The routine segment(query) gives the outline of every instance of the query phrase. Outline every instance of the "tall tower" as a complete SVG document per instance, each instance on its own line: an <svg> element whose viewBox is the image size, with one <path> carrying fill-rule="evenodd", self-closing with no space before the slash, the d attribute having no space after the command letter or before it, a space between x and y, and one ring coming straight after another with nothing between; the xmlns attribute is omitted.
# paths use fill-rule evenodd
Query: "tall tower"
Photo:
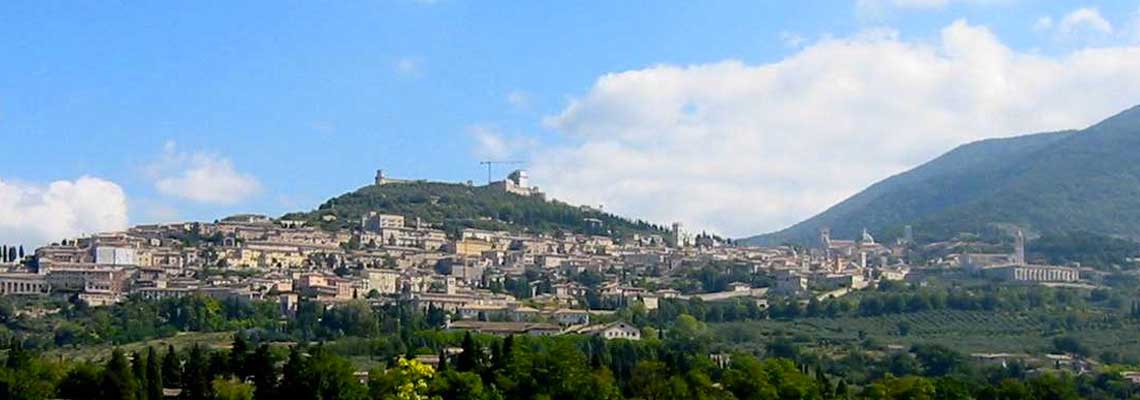
<svg viewBox="0 0 1140 400"><path fill-rule="evenodd" d="M1015 246L1014 263L1017 265L1026 265L1025 254L1025 240L1024 235L1020 227L1015 234Z"/></svg>
<svg viewBox="0 0 1140 400"><path fill-rule="evenodd" d="M825 250L829 249L831 244L830 235L830 227L821 227L819 234L820 246Z"/></svg>
<svg viewBox="0 0 1140 400"><path fill-rule="evenodd" d="M672 225L672 232L675 246L678 248L684 247L684 241L682 229L682 226L680 222L674 222Z"/></svg>
<svg viewBox="0 0 1140 400"><path fill-rule="evenodd" d="M380 186L378 185L383 185L385 182L385 178L382 169L378 169L376 172L375 179L375 185Z"/></svg>

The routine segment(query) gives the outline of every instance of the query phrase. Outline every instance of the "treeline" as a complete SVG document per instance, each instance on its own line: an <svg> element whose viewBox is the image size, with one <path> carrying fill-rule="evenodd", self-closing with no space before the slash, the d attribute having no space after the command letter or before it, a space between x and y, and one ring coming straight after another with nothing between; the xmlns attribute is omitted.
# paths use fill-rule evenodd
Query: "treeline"
<svg viewBox="0 0 1140 400"><path fill-rule="evenodd" d="M259 337L275 340L331 340L343 337L369 337L384 334L401 334L407 336L416 331L442 326L447 316L441 309L430 307L425 313L405 303L375 307L362 300L341 303L329 308L319 302L301 301L293 318L281 319L278 302L237 299L220 300L204 295L197 294L181 298L156 301L133 298L121 303L105 307L88 307L82 304L54 303L40 306L61 307L59 313L40 316L23 315L18 317L10 299L0 298L0 340L18 339L30 348L81 346L99 344L123 344L173 335L180 332L202 332L255 331Z"/></svg>
<svg viewBox="0 0 1140 400"><path fill-rule="evenodd" d="M812 297L805 302L795 298L772 298L763 310L751 299L737 299L707 303L694 297L688 300L662 299L657 310L631 314L636 323L649 323L659 327L668 325L680 315L690 315L704 322L729 322L771 318L775 319L865 317L938 310L983 311L1054 311L1067 314L1075 310L1086 310L1094 306L1126 316L1130 302L1117 292L1104 289L1094 290L1085 295L1075 290L1033 286L1010 286L989 285L967 288L924 288L894 287L856 293L847 297L820 300Z"/></svg>
<svg viewBox="0 0 1140 400"><path fill-rule="evenodd" d="M1114 266L1122 266L1131 267L1137 264L1131 260L1140 256L1140 243L1129 240L1088 232L1072 232L1060 234L1048 234L1029 243L1027 250L1033 256L1042 256L1048 263L1062 265L1076 262L1085 265L1105 269Z"/></svg>
<svg viewBox="0 0 1140 400"><path fill-rule="evenodd" d="M754 354L712 352L702 325L686 316L660 340L637 342L573 336L559 337L494 337L465 335L460 342L441 343L438 348L417 350L414 354L439 353L439 368L433 368L399 355L385 361L386 368L373 368L364 378L348 359L335 353L331 345L276 347L266 343L254 344L237 335L230 349L212 350L198 344L181 352L170 349L163 353L153 348L129 355L116 349L104 364L67 363L41 358L13 344L0 371L0 399L99 399L152 400L162 398L163 388L178 389L180 399L276 399L295 400L342 399L430 399L453 400L508 399L849 399L1091 399L1130 398L1136 393L1133 384L1114 373L1073 376L1057 372L1031 373L1018 364L977 369L962 355L938 346L920 346L874 359L862 352L850 352L831 364L792 354L785 358L776 341L762 358ZM460 352L446 350L458 344Z"/></svg>

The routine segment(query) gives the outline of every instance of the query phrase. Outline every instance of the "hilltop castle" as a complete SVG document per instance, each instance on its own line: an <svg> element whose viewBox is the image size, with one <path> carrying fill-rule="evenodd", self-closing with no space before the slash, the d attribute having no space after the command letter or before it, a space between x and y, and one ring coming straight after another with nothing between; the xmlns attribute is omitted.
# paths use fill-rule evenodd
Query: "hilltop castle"
<svg viewBox="0 0 1140 400"><path fill-rule="evenodd" d="M508 193L512 193L523 196L534 197L545 199L545 194L537 186L530 186L528 174L526 170L519 169L512 172L503 180L491 182L486 186L493 189L497 189ZM383 169L377 169L374 181L374 185L379 186L390 184L420 182L426 182L423 180L396 179L385 176ZM470 180L466 184L471 185Z"/></svg>
<svg viewBox="0 0 1140 400"><path fill-rule="evenodd" d="M488 187L523 196L530 196L544 198L545 194L536 186L529 186L529 181L527 171L520 169L512 172L504 180L492 182L487 185Z"/></svg>
<svg viewBox="0 0 1140 400"><path fill-rule="evenodd" d="M383 169L377 169L375 177L374 184L378 186L395 183L405 183L414 182L413 180L397 179L390 178L385 176Z"/></svg>

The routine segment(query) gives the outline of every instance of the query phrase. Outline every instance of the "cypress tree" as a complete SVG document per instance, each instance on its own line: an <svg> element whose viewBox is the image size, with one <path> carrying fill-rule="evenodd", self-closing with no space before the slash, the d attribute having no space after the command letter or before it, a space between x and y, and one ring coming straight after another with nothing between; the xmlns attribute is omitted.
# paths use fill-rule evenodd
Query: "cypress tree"
<svg viewBox="0 0 1140 400"><path fill-rule="evenodd" d="M246 366L246 359L250 350L248 344L244 338L240 333L235 333L229 359L229 368L239 380L245 380L250 376L250 372Z"/></svg>
<svg viewBox="0 0 1140 400"><path fill-rule="evenodd" d="M298 345L291 348L288 360L283 369L282 376L282 381L280 389L281 398L286 399L300 399L307 400L312 398L306 395L313 392L315 388L310 388L308 365L305 358L301 355L301 347Z"/></svg>
<svg viewBox="0 0 1140 400"><path fill-rule="evenodd" d="M447 357L446 347L440 350L439 356L438 370L441 372L448 370L449 368Z"/></svg>
<svg viewBox="0 0 1140 400"><path fill-rule="evenodd" d="M148 347L146 367L146 396L147 400L162 400L164 387L162 370L160 366L159 357L154 347Z"/></svg>
<svg viewBox="0 0 1140 400"><path fill-rule="evenodd" d="M232 373L231 369L229 367L229 359L227 355L220 352L211 352L208 357L207 380L210 381L217 377L226 377Z"/></svg>
<svg viewBox="0 0 1140 400"><path fill-rule="evenodd" d="M148 393L146 392L148 383L148 377L146 373L146 366L145 361L141 353L133 351L131 361L131 370L136 382L136 399L141 400L147 400Z"/></svg>
<svg viewBox="0 0 1140 400"><path fill-rule="evenodd" d="M500 369L505 365L502 360L504 360L501 341L491 342L491 369L496 370Z"/></svg>
<svg viewBox="0 0 1140 400"><path fill-rule="evenodd" d="M182 363L172 344L168 346L167 352L162 361L162 375L164 379L164 384L173 387L181 387Z"/></svg>
<svg viewBox="0 0 1140 400"><path fill-rule="evenodd" d="M458 355L456 369L461 372L465 372L474 371L478 366L478 346L475 342L470 332L468 330L465 334L462 344L462 352Z"/></svg>
<svg viewBox="0 0 1140 400"><path fill-rule="evenodd" d="M252 374L252 377L255 388L255 398L261 400L277 398L277 372L273 358L268 345L263 343L255 351L246 363Z"/></svg>
<svg viewBox="0 0 1140 400"><path fill-rule="evenodd" d="M101 388L101 398L111 400L136 400L137 386L131 371L131 366L129 361L121 349L117 348L113 350L111 358L104 369L103 374Z"/></svg>
<svg viewBox="0 0 1140 400"><path fill-rule="evenodd" d="M207 357L199 344L195 344L191 349L186 365L184 375L182 381L183 387L182 397L187 400L205 400L212 397L211 390L212 389L208 370L208 362Z"/></svg>

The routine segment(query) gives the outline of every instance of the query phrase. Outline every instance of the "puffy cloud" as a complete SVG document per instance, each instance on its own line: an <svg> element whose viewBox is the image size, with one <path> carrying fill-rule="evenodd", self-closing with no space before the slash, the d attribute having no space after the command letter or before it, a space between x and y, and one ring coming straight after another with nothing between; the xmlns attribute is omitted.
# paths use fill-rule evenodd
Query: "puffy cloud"
<svg viewBox="0 0 1140 400"><path fill-rule="evenodd" d="M567 135L564 141L533 154L532 177L555 197L581 204L604 204L608 210L661 222L680 221L689 227L708 228L728 235L746 235L777 229L820 211L880 179L908 169L962 143L988 137L1082 127L1134 104L1140 96L1140 47L1123 47L1080 50L1056 57L1016 51L1002 44L988 29L958 21L944 28L938 41L906 41L894 32L881 30L816 42L783 60L769 64L749 65L734 60L691 66L664 65L604 75L584 95L570 101L558 115L547 117L547 125Z"/></svg>
<svg viewBox="0 0 1140 400"><path fill-rule="evenodd" d="M85 176L73 181L61 180L46 185L28 184L0 180L0 243L22 243L31 247L91 233L126 229L128 221L128 203L122 188L113 182L94 177Z"/></svg>
<svg viewBox="0 0 1140 400"><path fill-rule="evenodd" d="M1096 8L1079 8L1066 15L1057 25L1058 32L1065 35L1077 34L1083 32L1092 32L1104 34L1109 34L1113 32L1113 25L1103 17Z"/></svg>
<svg viewBox="0 0 1140 400"><path fill-rule="evenodd" d="M152 178L159 193L200 203L218 205L230 205L238 203L260 193L261 185L254 176L237 171L230 160L216 154L201 152L180 152L174 142L169 142L165 145L162 157L148 166L148 173Z"/></svg>

